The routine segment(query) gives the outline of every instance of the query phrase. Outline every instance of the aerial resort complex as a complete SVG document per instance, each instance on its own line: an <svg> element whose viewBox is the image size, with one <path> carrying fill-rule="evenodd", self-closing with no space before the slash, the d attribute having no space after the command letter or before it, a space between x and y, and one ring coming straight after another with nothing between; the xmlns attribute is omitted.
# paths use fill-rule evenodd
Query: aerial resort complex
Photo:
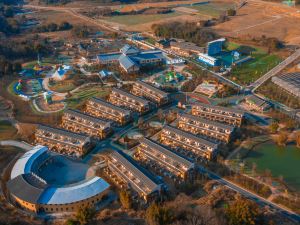
<svg viewBox="0 0 300 225"><path fill-rule="evenodd" d="M300 6L300 1L219 0L215 1L183 0L136 0L132 1L98 0L0 0L0 167L1 175L0 208L0 225L220 225L300 225Z"/></svg>

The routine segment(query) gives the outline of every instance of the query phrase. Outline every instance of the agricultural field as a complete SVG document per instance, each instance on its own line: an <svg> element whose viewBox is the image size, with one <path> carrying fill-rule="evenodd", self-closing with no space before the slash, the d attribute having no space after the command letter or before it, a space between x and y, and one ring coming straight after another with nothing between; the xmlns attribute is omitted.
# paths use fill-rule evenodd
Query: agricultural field
<svg viewBox="0 0 300 225"><path fill-rule="evenodd" d="M226 2L214 2L216 3L212 3L196 5L188 7L189 8L194 9L198 11L198 14L212 17L216 18L225 13L227 9L234 8L234 4L232 3Z"/></svg>
<svg viewBox="0 0 300 225"><path fill-rule="evenodd" d="M173 13L163 14L144 15L127 15L115 16L107 18L107 21L116 23L123 24L129 26L147 23L157 21L166 19L182 15L182 13L176 12L171 12Z"/></svg>

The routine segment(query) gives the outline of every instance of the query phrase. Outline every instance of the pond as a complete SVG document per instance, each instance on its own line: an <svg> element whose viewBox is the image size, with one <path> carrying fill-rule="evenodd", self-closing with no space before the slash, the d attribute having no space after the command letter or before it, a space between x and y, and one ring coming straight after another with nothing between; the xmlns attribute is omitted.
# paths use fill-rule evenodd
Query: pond
<svg viewBox="0 0 300 225"><path fill-rule="evenodd" d="M280 147L270 141L265 143L258 145L251 151L250 150L245 159L246 165L250 166L252 163L256 163L258 171L262 172L267 169L271 171L273 176L277 177L281 175L283 176L284 180L291 188L296 189L300 192L300 149L293 145L289 145L285 147Z"/></svg>

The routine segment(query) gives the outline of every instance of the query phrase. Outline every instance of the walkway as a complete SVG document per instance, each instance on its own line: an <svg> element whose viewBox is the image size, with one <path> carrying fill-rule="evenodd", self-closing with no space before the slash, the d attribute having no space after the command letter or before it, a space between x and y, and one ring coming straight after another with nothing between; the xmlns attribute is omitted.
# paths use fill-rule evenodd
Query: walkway
<svg viewBox="0 0 300 225"><path fill-rule="evenodd" d="M1 145L4 146L12 146L20 148L26 150L24 151L28 151L32 149L33 147L33 146L25 142L18 141L12 140L3 140L5 141L0 141L0 147Z"/></svg>

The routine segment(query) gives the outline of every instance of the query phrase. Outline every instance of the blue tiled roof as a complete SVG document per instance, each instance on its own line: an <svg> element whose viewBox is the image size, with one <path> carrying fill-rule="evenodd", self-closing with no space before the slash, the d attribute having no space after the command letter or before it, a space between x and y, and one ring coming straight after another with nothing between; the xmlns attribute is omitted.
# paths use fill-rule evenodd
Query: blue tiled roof
<svg viewBox="0 0 300 225"><path fill-rule="evenodd" d="M122 55L119 59L119 62L123 68L127 70L128 69L135 65L137 66L137 65L134 61L130 59L130 57Z"/></svg>
<svg viewBox="0 0 300 225"><path fill-rule="evenodd" d="M18 176L22 174L25 174L33 172L31 170L33 164L36 159L44 153L47 152L48 148L44 146L39 145L37 146L36 146L31 150L27 152L17 160L11 172L11 179L13 179Z"/></svg>
<svg viewBox="0 0 300 225"><path fill-rule="evenodd" d="M60 187L56 187L52 186L47 188L40 197L38 201L41 204L65 204L77 202L86 199L90 198L108 189L110 186L106 181L98 177L94 177L92 178L84 181L73 185Z"/></svg>
<svg viewBox="0 0 300 225"><path fill-rule="evenodd" d="M121 55L121 53L109 53L107 54L100 54L97 56L98 60L103 61L105 61L118 60Z"/></svg>
<svg viewBox="0 0 300 225"><path fill-rule="evenodd" d="M141 51L139 49L133 46L127 44L121 48L120 51L121 52L126 55L131 54L137 54Z"/></svg>

